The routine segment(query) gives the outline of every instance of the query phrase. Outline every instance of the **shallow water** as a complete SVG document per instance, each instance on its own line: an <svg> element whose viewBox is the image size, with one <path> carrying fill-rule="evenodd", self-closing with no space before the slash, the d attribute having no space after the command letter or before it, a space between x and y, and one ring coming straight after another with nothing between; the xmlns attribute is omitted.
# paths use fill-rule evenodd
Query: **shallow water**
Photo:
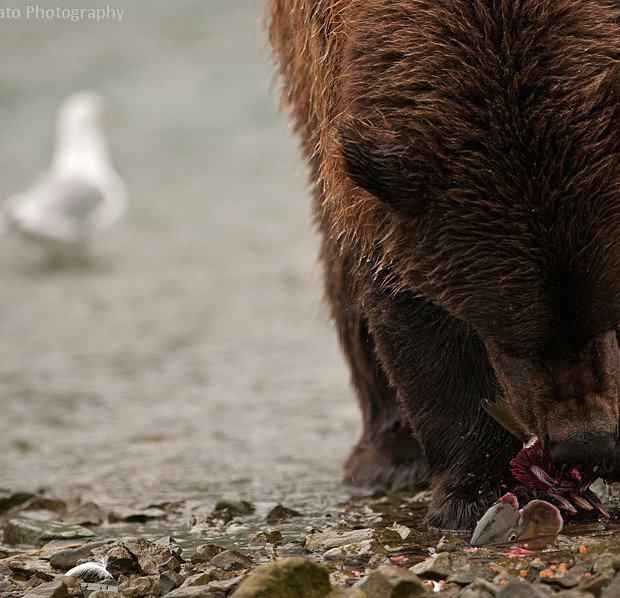
<svg viewBox="0 0 620 598"><path fill-rule="evenodd" d="M50 488L56 496L80 495L104 505L155 503L168 500L191 499L208 508L222 495L316 510L330 509L347 493L340 487L341 465L360 428L346 370L321 299L320 270L316 263L317 241L310 223L306 176L285 119L277 114L278 94L270 89L272 71L260 18L263 2L219 0L135 1L126 4L122 21L0 19L0 62L1 197L20 190L49 162L56 106L68 92L94 87L108 97L116 117L109 134L113 158L132 195L125 222L98 240L96 265L86 269L47 269L40 248L13 237L0 238L2 344L0 348L0 485L14 489ZM84 0L79 6L96 8L97 2Z"/></svg>

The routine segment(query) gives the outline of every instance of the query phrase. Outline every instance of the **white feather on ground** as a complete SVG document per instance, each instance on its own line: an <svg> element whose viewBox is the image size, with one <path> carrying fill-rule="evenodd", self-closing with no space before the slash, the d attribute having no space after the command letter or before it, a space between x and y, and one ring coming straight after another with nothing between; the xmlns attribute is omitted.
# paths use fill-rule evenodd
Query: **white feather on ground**
<svg viewBox="0 0 620 598"><path fill-rule="evenodd" d="M32 187L7 199L2 208L2 223L6 229L15 229L23 235L46 245L52 253L63 253L76 256L85 255L93 235L116 222L123 214L126 208L127 192L123 182L112 166L103 127L103 119L107 108L105 99L98 93L91 91L81 91L70 95L61 104L57 118L55 145L50 169L39 177Z"/></svg>
<svg viewBox="0 0 620 598"><path fill-rule="evenodd" d="M70 577L86 579L99 579L114 578L107 570L108 559L105 557L98 562L86 562L75 567L66 572L65 575Z"/></svg>

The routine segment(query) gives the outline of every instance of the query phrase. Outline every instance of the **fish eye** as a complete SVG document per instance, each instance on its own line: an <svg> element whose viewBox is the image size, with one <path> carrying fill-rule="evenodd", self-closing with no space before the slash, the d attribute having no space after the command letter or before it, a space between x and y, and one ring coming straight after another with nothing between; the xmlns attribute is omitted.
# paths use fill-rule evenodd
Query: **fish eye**
<svg viewBox="0 0 620 598"><path fill-rule="evenodd" d="M511 542L516 540L518 536L517 537L517 533L513 531L509 536L508 539Z"/></svg>

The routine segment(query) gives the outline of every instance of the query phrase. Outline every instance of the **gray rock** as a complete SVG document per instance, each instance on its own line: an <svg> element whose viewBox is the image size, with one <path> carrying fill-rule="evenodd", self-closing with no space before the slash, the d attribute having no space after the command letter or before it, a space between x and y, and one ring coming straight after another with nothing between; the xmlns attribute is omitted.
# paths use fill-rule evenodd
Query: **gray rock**
<svg viewBox="0 0 620 598"><path fill-rule="evenodd" d="M425 578L437 580L447 578L467 563L467 555L462 552L444 552L435 554L418 564L410 568L410 572Z"/></svg>
<svg viewBox="0 0 620 598"><path fill-rule="evenodd" d="M615 577L602 591L599 598L618 598L620 595L620 577Z"/></svg>
<svg viewBox="0 0 620 598"><path fill-rule="evenodd" d="M96 557L108 556L108 569L115 578L121 573L126 575L137 573L143 575L152 575L158 573L160 565L164 564L173 556L170 549L145 538L133 537L127 537L114 542L111 546L98 549L92 552Z"/></svg>
<svg viewBox="0 0 620 598"><path fill-rule="evenodd" d="M455 571L456 572L449 576L446 581L456 583L463 586L470 584L479 579L483 579L487 581L492 581L496 574L491 568L484 564L478 563L469 563Z"/></svg>
<svg viewBox="0 0 620 598"><path fill-rule="evenodd" d="M63 522L68 524L83 525L101 525L106 520L107 514L98 505L93 502L87 502L69 510L62 518Z"/></svg>
<svg viewBox="0 0 620 598"><path fill-rule="evenodd" d="M579 590L583 591L588 592L597 596L601 594L603 589L610 585L612 578L610 574L600 573L595 575L588 579L579 586Z"/></svg>
<svg viewBox="0 0 620 598"><path fill-rule="evenodd" d="M436 552L452 552L462 550L465 548L469 548L469 545L466 541L451 534L444 534L439 541L436 547Z"/></svg>
<svg viewBox="0 0 620 598"><path fill-rule="evenodd" d="M495 598L497 590L492 587L482 587L472 584L462 589L457 598Z"/></svg>
<svg viewBox="0 0 620 598"><path fill-rule="evenodd" d="M47 541L57 539L68 539L89 538L96 535L86 528L78 525L70 525L53 521L41 521L22 518L17 518L9 521L4 528L3 538L5 543L11 545L15 545L19 544L37 546L42 544Z"/></svg>
<svg viewBox="0 0 620 598"><path fill-rule="evenodd" d="M139 566L136 560L130 552L125 548L117 543L114 543L110 548L106 548L100 552L95 550L99 557L107 556L108 560L107 569L114 578L117 578L121 575L129 575L139 573Z"/></svg>
<svg viewBox="0 0 620 598"><path fill-rule="evenodd" d="M12 559L7 563L14 576L24 579L28 579L35 576L39 579L47 582L52 581L55 577L50 568L49 562L34 556L23 555Z"/></svg>
<svg viewBox="0 0 620 598"><path fill-rule="evenodd" d="M330 593L329 575L326 568L308 559L297 557L290 557L279 561L273 562L263 565L245 579L235 591L231 594L231 598L323 598Z"/></svg>
<svg viewBox="0 0 620 598"><path fill-rule="evenodd" d="M0 514L5 512L14 507L22 504L33 498L35 495L28 492L11 492L10 490L0 489Z"/></svg>
<svg viewBox="0 0 620 598"><path fill-rule="evenodd" d="M225 598L226 594L222 591L217 589L211 589L206 586L192 586L190 587L182 587L172 591L164 596L167 598Z"/></svg>
<svg viewBox="0 0 620 598"><path fill-rule="evenodd" d="M386 528L368 528L356 530L345 530L335 529L312 533L305 538L305 548L311 552L318 551L323 551L349 544L358 543L365 540L375 540L379 545L392 544L400 544L402 540L400 535L397 531Z"/></svg>
<svg viewBox="0 0 620 598"><path fill-rule="evenodd" d="M222 518L228 521L237 516L245 516L253 514L255 511L255 506L246 501L230 499L220 499L217 503L212 514L213 517Z"/></svg>
<svg viewBox="0 0 620 598"><path fill-rule="evenodd" d="M76 566L80 560L91 560L89 557L94 549L112 543L109 541L102 541L86 544L79 547L62 549L54 553L50 558L50 563L53 568L62 571L66 571Z"/></svg>
<svg viewBox="0 0 620 598"><path fill-rule="evenodd" d="M40 585L33 589L29 590L24 594L24 598L69 598L68 589L66 584L63 579L59 579Z"/></svg>
<svg viewBox="0 0 620 598"><path fill-rule="evenodd" d="M226 549L220 546L213 544L204 544L196 547L196 548L191 558L191 563L205 563L210 562L213 557L220 553L225 551Z"/></svg>
<svg viewBox="0 0 620 598"><path fill-rule="evenodd" d="M119 598L118 587L107 584L91 583L82 583L80 586L83 598Z"/></svg>
<svg viewBox="0 0 620 598"><path fill-rule="evenodd" d="M374 555L381 553L385 553L385 549L377 544L375 540L363 540L360 542L343 545L326 551L323 555L324 561L333 562L345 562L347 566L363 566L367 564Z"/></svg>
<svg viewBox="0 0 620 598"><path fill-rule="evenodd" d="M270 510L266 517L266 522L271 524L286 520L292 518L296 517L300 517L302 514L297 511L288 508L278 504Z"/></svg>
<svg viewBox="0 0 620 598"><path fill-rule="evenodd" d="M152 520L165 518L167 515L166 511L157 507L150 507L143 509L134 509L121 507L113 510L108 516L110 523L121 522L127 522L144 523Z"/></svg>
<svg viewBox="0 0 620 598"><path fill-rule="evenodd" d="M227 550L218 554L210 560L210 564L226 571L237 571L245 568L251 566L253 562L251 558L236 551L231 550Z"/></svg>
<svg viewBox="0 0 620 598"><path fill-rule="evenodd" d="M546 598L549 594L549 590L544 587L530 584L526 582L518 580L513 580L502 586L497 595L497 598Z"/></svg>
<svg viewBox="0 0 620 598"><path fill-rule="evenodd" d="M363 591L366 598L412 598L426 596L430 596L430 592L425 588L420 580L417 576L406 569L391 566L381 568L370 572L366 578L357 583L355 587Z"/></svg>
<svg viewBox="0 0 620 598"><path fill-rule="evenodd" d="M164 595L176 588L180 587L185 582L185 577L181 575L173 570L167 570L160 573L158 582L157 583L158 591L159 595Z"/></svg>
<svg viewBox="0 0 620 598"><path fill-rule="evenodd" d="M592 598L593 595L590 593L584 592L577 590L572 589L570 590L564 590L557 593L553 594L553 598Z"/></svg>
<svg viewBox="0 0 620 598"><path fill-rule="evenodd" d="M282 540L282 534L277 530L272 531L263 531L259 532L249 540L248 545L253 546L264 546L268 544L279 544Z"/></svg>
<svg viewBox="0 0 620 598"><path fill-rule="evenodd" d="M296 542L289 542L284 545L277 548L278 555L283 556L304 556L308 554L308 551L301 545Z"/></svg>

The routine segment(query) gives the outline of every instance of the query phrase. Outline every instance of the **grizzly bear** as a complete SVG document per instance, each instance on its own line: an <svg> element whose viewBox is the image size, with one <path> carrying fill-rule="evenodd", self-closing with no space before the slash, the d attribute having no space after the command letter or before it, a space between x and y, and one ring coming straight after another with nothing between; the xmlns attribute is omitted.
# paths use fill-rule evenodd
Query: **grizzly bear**
<svg viewBox="0 0 620 598"><path fill-rule="evenodd" d="M613 481L620 478L618 441L620 362L617 331L620 320L620 188L619 167L620 32L618 0L268 0L269 35L283 88L282 107L291 116L312 174L315 215L321 235L326 295L352 375L363 418L362 436L345 465L347 483L398 490L429 484L432 490L428 524L443 529L470 529L489 505L516 483L507 466L523 445L481 408L482 399L505 401L514 420L542 443L558 467L577 466Z"/></svg>

